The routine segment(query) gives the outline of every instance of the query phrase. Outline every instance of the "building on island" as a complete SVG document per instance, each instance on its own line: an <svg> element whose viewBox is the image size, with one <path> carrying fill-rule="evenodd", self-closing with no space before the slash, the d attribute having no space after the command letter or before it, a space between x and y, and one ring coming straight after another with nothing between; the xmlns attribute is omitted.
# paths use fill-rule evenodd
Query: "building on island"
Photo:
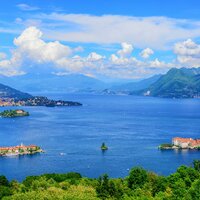
<svg viewBox="0 0 200 200"><path fill-rule="evenodd" d="M181 148L188 148L192 149L200 147L200 139L184 138L176 137L172 139L172 144Z"/></svg>
<svg viewBox="0 0 200 200"><path fill-rule="evenodd" d="M10 147L0 147L0 155L18 154L29 154L35 152L37 152L40 148L38 146L34 145L30 145L26 146L22 144L21 145Z"/></svg>
<svg viewBox="0 0 200 200"><path fill-rule="evenodd" d="M15 111L17 112L15 113L19 114L23 114L24 112L24 110L19 109Z"/></svg>

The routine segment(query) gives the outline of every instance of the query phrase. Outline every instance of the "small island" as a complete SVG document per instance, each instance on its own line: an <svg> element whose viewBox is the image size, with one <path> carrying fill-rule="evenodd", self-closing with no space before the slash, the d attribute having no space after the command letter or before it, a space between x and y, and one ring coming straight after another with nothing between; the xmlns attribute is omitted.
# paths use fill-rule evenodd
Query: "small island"
<svg viewBox="0 0 200 200"><path fill-rule="evenodd" d="M193 149L200 150L200 139L184 138L176 137L172 139L172 143L170 144L162 144L158 147L160 150L177 149Z"/></svg>
<svg viewBox="0 0 200 200"><path fill-rule="evenodd" d="M18 110L6 110L0 113L0 116L6 118L20 117L29 116L29 112L27 112L21 109L16 109Z"/></svg>
<svg viewBox="0 0 200 200"><path fill-rule="evenodd" d="M0 156L15 156L26 155L30 154L30 155L38 153L45 152L38 146L34 145L30 145L26 146L22 144L18 146L8 147L0 147Z"/></svg>
<svg viewBox="0 0 200 200"><path fill-rule="evenodd" d="M108 150L108 148L105 144L104 141L101 146L101 150L103 151Z"/></svg>

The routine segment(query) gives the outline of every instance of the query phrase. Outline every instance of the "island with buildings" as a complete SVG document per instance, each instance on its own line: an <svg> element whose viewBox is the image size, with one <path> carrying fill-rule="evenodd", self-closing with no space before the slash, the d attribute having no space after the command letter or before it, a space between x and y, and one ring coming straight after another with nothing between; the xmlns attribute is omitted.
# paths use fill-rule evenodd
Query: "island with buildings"
<svg viewBox="0 0 200 200"><path fill-rule="evenodd" d="M172 139L172 143L170 144L161 144L159 147L159 149L163 150L170 149L193 149L200 150L200 139L186 138L185 138L176 137Z"/></svg>
<svg viewBox="0 0 200 200"><path fill-rule="evenodd" d="M29 112L25 111L21 109L16 109L18 110L5 110L2 112L0 112L0 117L7 118L22 117L29 116Z"/></svg>
<svg viewBox="0 0 200 200"><path fill-rule="evenodd" d="M23 144L20 145L11 147L0 147L0 156L13 156L28 155L28 154L30 155L38 153L44 152L39 146L33 145L29 145L27 146Z"/></svg>

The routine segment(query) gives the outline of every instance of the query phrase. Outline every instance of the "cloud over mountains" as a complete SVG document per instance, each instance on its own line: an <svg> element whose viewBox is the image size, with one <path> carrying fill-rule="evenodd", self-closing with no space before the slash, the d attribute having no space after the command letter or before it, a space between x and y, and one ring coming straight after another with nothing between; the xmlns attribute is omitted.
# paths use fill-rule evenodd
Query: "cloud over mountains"
<svg viewBox="0 0 200 200"><path fill-rule="evenodd" d="M200 45L196 43L191 39L188 39L188 40L181 42L176 43L174 47L174 51L177 55L177 59L181 64L185 66L198 67L200 66Z"/></svg>
<svg viewBox="0 0 200 200"><path fill-rule="evenodd" d="M49 70L58 74L74 73L89 74L92 76L97 77L102 76L120 78L140 78L154 74L156 69L156 73L166 72L170 68L175 66L179 67L180 64L192 62L191 67L200 65L199 55L200 49L199 45L194 42L190 39L183 42L176 43L174 47L174 51L177 56L177 61L166 62L158 59L159 58L150 58L154 54L154 50L150 48L143 49L140 53L136 53L132 44L127 42L121 42L121 49L109 55L103 55L97 52L89 52L87 56L80 55L79 53L83 51L83 48L79 46L71 48L69 45L63 44L59 41L47 41L43 39L43 33L36 27L32 26L27 28L17 37L13 41L15 48L11 50L11 54L10 58L4 53L0 53L0 74L8 76L20 75L26 73L28 66L38 66L42 68L44 66L50 66ZM143 59L139 59L140 55Z"/></svg>

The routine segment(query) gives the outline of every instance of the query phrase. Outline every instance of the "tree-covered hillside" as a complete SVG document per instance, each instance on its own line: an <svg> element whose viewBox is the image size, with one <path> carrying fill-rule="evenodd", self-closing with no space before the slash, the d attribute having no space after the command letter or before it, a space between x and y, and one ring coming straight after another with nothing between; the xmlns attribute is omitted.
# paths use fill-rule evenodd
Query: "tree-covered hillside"
<svg viewBox="0 0 200 200"><path fill-rule="evenodd" d="M120 178L110 179L108 175L104 175L97 179L92 179L84 177L77 173L59 174L46 174L39 176L29 176L21 183L14 181L9 182L5 176L0 176L0 199L7 200L80 200L151 200L200 200L200 161L196 160L194 163L194 167L189 167L183 166L179 167L175 173L166 177L158 175L152 172L149 172L139 167L132 168L127 178Z"/></svg>
<svg viewBox="0 0 200 200"><path fill-rule="evenodd" d="M160 79L153 84L147 89L142 92L152 96L162 97L173 98L190 98L199 97L200 95L200 68L194 68L190 69L182 68L180 69L174 68L170 70L169 69L168 73L160 77Z"/></svg>

